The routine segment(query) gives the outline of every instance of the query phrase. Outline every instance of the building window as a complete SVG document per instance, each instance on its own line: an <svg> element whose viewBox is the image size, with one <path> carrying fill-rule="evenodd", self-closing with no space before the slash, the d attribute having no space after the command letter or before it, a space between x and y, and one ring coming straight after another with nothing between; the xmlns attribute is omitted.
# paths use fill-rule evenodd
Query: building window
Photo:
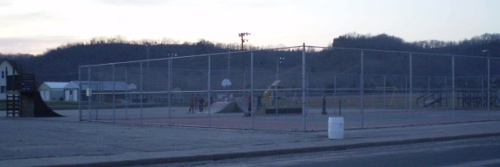
<svg viewBox="0 0 500 167"><path fill-rule="evenodd" d="M5 78L5 72L3 70L1 76L2 74L2 78Z"/></svg>
<svg viewBox="0 0 500 167"><path fill-rule="evenodd" d="M5 86L0 86L0 93L5 93Z"/></svg>

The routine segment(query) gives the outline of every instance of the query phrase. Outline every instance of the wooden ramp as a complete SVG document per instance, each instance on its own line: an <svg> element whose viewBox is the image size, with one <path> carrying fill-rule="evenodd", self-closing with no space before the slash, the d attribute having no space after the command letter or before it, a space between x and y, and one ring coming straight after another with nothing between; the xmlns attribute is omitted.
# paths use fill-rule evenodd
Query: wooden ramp
<svg viewBox="0 0 500 167"><path fill-rule="evenodd" d="M243 113L244 109L243 111L236 102L216 102L212 104L210 110L213 113Z"/></svg>

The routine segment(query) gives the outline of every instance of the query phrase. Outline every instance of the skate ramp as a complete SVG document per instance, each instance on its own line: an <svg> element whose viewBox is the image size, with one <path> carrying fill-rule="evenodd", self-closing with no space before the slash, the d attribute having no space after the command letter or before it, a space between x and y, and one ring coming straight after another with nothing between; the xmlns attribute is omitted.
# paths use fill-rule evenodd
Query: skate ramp
<svg viewBox="0 0 500 167"><path fill-rule="evenodd" d="M22 97L32 102L28 102L33 104L32 116L35 117L63 117L63 116L55 112L43 101L39 92L37 91L34 92L26 93L23 94L24 97ZM32 114L27 114L26 114L28 116Z"/></svg>
<svg viewBox="0 0 500 167"><path fill-rule="evenodd" d="M213 113L243 113L244 109L243 111L236 102L216 102L212 104L210 110Z"/></svg>

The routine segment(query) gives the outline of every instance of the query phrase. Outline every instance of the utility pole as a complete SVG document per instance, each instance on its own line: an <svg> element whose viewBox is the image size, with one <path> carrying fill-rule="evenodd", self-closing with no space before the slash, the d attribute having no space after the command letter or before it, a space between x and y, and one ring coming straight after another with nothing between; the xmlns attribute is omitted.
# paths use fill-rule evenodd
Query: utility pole
<svg viewBox="0 0 500 167"><path fill-rule="evenodd" d="M247 32L242 32L244 33L238 33L240 38L241 38L241 48L242 52L244 49L244 45L243 47L244 42L246 42L249 40L245 39L244 40L244 36L246 36L251 35L251 34Z"/></svg>
<svg viewBox="0 0 500 167"><path fill-rule="evenodd" d="M228 48L228 50L227 53L228 51L227 58L227 77L229 80L230 74L230 61L231 57L230 56L230 52Z"/></svg>
<svg viewBox="0 0 500 167"><path fill-rule="evenodd" d="M238 34L241 39L241 49L243 52L244 48L243 44L249 40L243 38L246 36L251 35L251 34L247 32L242 32L244 33L238 33ZM245 63L244 56L242 56L242 67L243 84L242 86L244 90L245 88L245 66L244 61Z"/></svg>

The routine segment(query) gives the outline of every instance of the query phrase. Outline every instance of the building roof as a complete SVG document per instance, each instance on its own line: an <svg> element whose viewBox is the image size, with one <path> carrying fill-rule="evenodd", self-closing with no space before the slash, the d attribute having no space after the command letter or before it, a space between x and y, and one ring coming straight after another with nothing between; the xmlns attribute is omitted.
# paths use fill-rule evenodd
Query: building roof
<svg viewBox="0 0 500 167"><path fill-rule="evenodd" d="M6 62L12 66L15 71L17 71L17 73L22 73L21 68L21 67L16 61L7 59L3 59L0 63L1 64L5 62Z"/></svg>
<svg viewBox="0 0 500 167"><path fill-rule="evenodd" d="M78 86L81 82L81 86L82 90L85 89L87 89L89 87L93 90L99 90L106 91L119 90L117 91L124 90L129 90L129 84L128 86L125 82L119 81L114 81L116 82L110 81L80 81L82 82L76 81L72 81L64 88L67 89L77 89L80 87Z"/></svg>
<svg viewBox="0 0 500 167"><path fill-rule="evenodd" d="M56 89L63 89L67 84L68 86L68 82L44 82L42 85L44 84L48 86L49 88Z"/></svg>

